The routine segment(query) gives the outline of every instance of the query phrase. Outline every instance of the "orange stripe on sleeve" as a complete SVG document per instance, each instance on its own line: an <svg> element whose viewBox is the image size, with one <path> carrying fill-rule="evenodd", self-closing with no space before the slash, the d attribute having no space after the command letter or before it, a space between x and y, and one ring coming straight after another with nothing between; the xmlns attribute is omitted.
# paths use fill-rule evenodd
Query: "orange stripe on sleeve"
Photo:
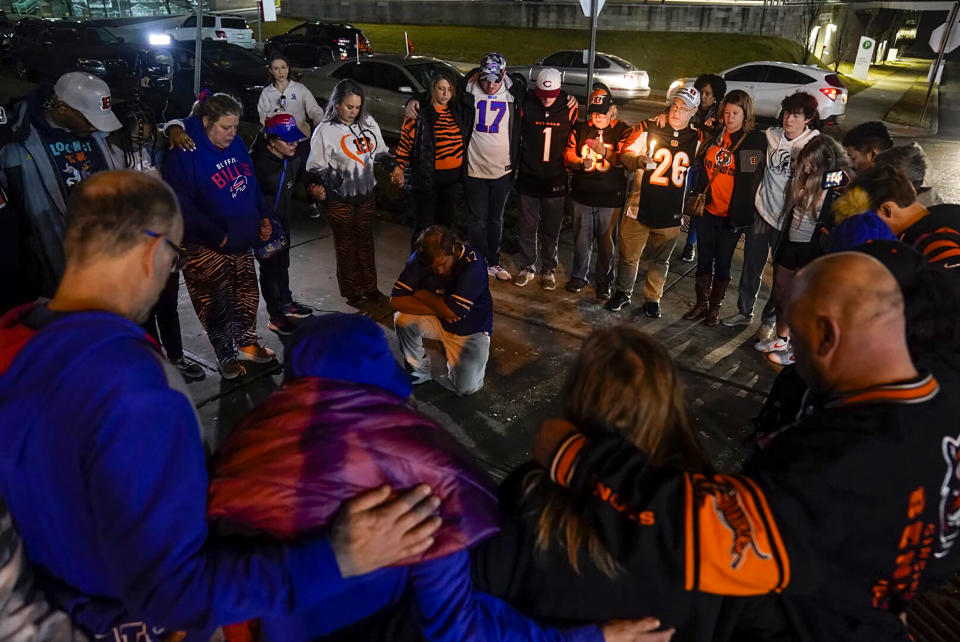
<svg viewBox="0 0 960 642"><path fill-rule="evenodd" d="M960 247L953 245L954 249L947 250L936 255L937 256L931 256L927 251L927 257L930 262L938 262L943 260L949 258L960 256Z"/></svg>
<svg viewBox="0 0 960 642"><path fill-rule="evenodd" d="M560 446L553 460L550 473L552 480L562 486L567 486L573 473L575 461L580 451L584 447L586 440L585 436L579 433L575 433L567 438Z"/></svg>
<svg viewBox="0 0 960 642"><path fill-rule="evenodd" d="M683 477L684 481L684 509L685 515L684 522L685 526L684 557L684 590L691 591L695 589L696 566L695 551L695 497L690 473L685 473Z"/></svg>
<svg viewBox="0 0 960 642"><path fill-rule="evenodd" d="M927 398L938 391L939 387L938 381L932 377L921 385L904 388L882 388L868 391L848 397L843 400L843 405L879 400L902 401L919 401Z"/></svg>

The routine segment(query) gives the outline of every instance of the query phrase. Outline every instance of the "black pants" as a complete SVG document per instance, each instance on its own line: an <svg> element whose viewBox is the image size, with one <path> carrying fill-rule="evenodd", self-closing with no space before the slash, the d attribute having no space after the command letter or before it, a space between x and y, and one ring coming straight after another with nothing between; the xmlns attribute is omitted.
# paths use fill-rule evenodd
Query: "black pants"
<svg viewBox="0 0 960 642"><path fill-rule="evenodd" d="M420 189L414 188L413 193L416 210L416 219L413 235L412 244L414 244L422 231L433 225L440 225L451 227L462 175L462 168L446 170L435 170L432 176L432 186L428 189Z"/></svg>
<svg viewBox="0 0 960 642"><path fill-rule="evenodd" d="M147 331L163 348L169 360L176 361L183 357L183 352L181 330L178 313L178 294L180 273L171 275L152 310L148 319L144 326Z"/></svg>
<svg viewBox="0 0 960 642"><path fill-rule="evenodd" d="M693 221L697 232L699 252L698 257L697 275L707 275L711 274L719 281L729 280L733 255L741 233L730 227L728 218L715 216L706 211L702 216L694 217Z"/></svg>
<svg viewBox="0 0 960 642"><path fill-rule="evenodd" d="M260 271L259 278L261 294L265 302L268 313L271 317L283 316L283 307L293 301L289 285L290 248L289 243L287 248L269 258L260 261ZM289 224L286 217L281 217L278 212L277 218L281 223L285 235L289 242L291 238Z"/></svg>

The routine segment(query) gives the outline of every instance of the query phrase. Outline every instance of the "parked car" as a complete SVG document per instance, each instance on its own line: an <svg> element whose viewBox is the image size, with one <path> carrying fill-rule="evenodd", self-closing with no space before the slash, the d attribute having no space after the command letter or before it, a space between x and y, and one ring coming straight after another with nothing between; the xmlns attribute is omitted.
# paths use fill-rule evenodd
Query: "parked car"
<svg viewBox="0 0 960 642"><path fill-rule="evenodd" d="M77 70L87 72L103 78L112 88L124 88L134 79L139 49L126 43L106 28L81 21L69 20L45 20L37 18L23 18L16 25L12 39L15 71L18 77L23 80L55 79L64 73Z"/></svg>
<svg viewBox="0 0 960 642"><path fill-rule="evenodd" d="M718 73L726 80L727 91L738 89L746 91L754 99L756 116L766 118L778 118L783 98L798 91L805 91L816 97L818 104L818 115L823 122L838 122L843 120L849 92L836 73L813 66L771 61L759 61L742 64ZM692 87L696 77L678 79L671 84L667 92L668 102L679 87Z"/></svg>
<svg viewBox="0 0 960 642"><path fill-rule="evenodd" d="M404 57L391 54L376 54L361 59L359 63L355 60L336 62L322 68L304 71L301 80L322 104L329 96L334 86L342 79L349 78L360 84L365 89L367 110L375 118L385 136L399 137L405 105L411 97L425 91L434 72L441 68L448 69L458 78L463 76L462 72L442 60L421 56Z"/></svg>
<svg viewBox="0 0 960 642"><path fill-rule="evenodd" d="M253 49L255 45L253 32L248 26L245 19L241 16L221 15L203 15L201 25L202 40L222 41L249 49ZM182 41L195 41L196 35L197 19L196 15L191 15L182 20L179 24L166 30L173 40Z"/></svg>
<svg viewBox="0 0 960 642"><path fill-rule="evenodd" d="M617 56L605 53L597 52L595 58L595 82L601 82L609 88L615 102L623 102L649 96L650 91L648 74L631 63ZM587 84L588 67L583 50L568 50L550 54L531 66L509 67L508 71L522 73L532 87L540 71L546 67L556 68L562 75L562 89L568 93L583 99L588 95Z"/></svg>
<svg viewBox="0 0 960 642"><path fill-rule="evenodd" d="M370 42L360 29L348 24L339 24L317 21L303 23L293 28L286 33L267 39L264 44L264 51L267 58L276 53L284 55L293 67L300 68L322 67L333 62L356 57L359 41L359 54L364 55L374 54Z"/></svg>
<svg viewBox="0 0 960 642"><path fill-rule="evenodd" d="M200 84L214 92L225 92L239 99L244 107L243 119L250 122L258 122L257 104L262 90L268 81L263 59L244 48L223 41L206 41L202 43ZM165 119L186 116L194 102L193 86L195 41L174 41L167 49L173 57L175 68L169 100L161 117Z"/></svg>

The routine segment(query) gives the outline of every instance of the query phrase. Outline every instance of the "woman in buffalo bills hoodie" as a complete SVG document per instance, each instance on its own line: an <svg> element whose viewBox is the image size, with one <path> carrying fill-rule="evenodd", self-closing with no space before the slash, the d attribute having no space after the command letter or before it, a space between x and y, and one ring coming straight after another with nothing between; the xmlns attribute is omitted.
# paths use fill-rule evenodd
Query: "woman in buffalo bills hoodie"
<svg viewBox="0 0 960 642"><path fill-rule="evenodd" d="M256 334L256 318L259 296L252 248L270 237L271 232L267 209L253 170L253 162L236 130L242 110L241 104L227 94L215 94L197 102L192 115L184 123L186 133L195 141L196 149L192 152L174 148L167 158L164 175L178 197L184 220L184 244L190 260L184 270L186 286L198 316L215 350L222 376L226 379L236 378L246 372L238 361L271 362L276 354L260 344Z"/></svg>

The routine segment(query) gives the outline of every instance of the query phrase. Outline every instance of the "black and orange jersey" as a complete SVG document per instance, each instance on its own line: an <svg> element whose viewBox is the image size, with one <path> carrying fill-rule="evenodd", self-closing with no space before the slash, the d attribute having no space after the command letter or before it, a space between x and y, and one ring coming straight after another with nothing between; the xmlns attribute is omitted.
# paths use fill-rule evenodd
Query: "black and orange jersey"
<svg viewBox="0 0 960 642"><path fill-rule="evenodd" d="M434 154L434 169L439 170L457 169L463 165L463 137L460 129L448 107L433 105L437 117L433 125L434 138L433 144ZM403 123L401 129L401 137L396 150L396 162L402 169L406 170L411 161L415 147L419 118L406 118Z"/></svg>
<svg viewBox="0 0 960 642"><path fill-rule="evenodd" d="M520 192L536 196L561 196L566 192L567 174L563 159L564 148L571 129L578 119L578 106L567 107L567 95L562 91L549 107L545 107L532 89L527 94L521 110L521 151L517 187Z"/></svg>
<svg viewBox="0 0 960 642"><path fill-rule="evenodd" d="M928 214L905 230L900 236L901 241L912 246L923 254L930 263L945 269L960 277L960 205L943 204L930 207Z"/></svg>
<svg viewBox="0 0 960 642"><path fill-rule="evenodd" d="M679 130L667 125L660 127L652 119L639 122L626 146L621 161L626 168L635 172L632 188L628 196L625 215L631 217L652 228L667 228L679 226L682 212L688 168L693 164L700 145L704 140L704 135L700 129L691 124ZM641 155L652 157L656 165L651 169L640 166L637 159Z"/></svg>
<svg viewBox="0 0 960 642"><path fill-rule="evenodd" d="M915 379L823 398L807 395L795 424L783 431L739 475L700 474L653 466L636 447L617 437L569 433L551 458L550 477L570 490L582 516L600 530L601 538L629 574L656 577L667 571L687 589L737 597L778 592L800 640L907 640L899 617L921 589L960 570L960 426L960 381L955 370L945 369L937 375L922 374Z"/></svg>
<svg viewBox="0 0 960 642"><path fill-rule="evenodd" d="M564 154L564 160L567 166L572 172L571 188L573 199L581 204L599 207L621 207L624 203L626 187L626 176L616 157L622 151L633 130L623 121L617 121L603 129L598 129L590 119L586 122L578 122L571 129ZM612 163L609 154L607 160L586 146L588 139L599 139L609 151L615 152ZM589 157L592 162L588 170L583 168L583 159Z"/></svg>

